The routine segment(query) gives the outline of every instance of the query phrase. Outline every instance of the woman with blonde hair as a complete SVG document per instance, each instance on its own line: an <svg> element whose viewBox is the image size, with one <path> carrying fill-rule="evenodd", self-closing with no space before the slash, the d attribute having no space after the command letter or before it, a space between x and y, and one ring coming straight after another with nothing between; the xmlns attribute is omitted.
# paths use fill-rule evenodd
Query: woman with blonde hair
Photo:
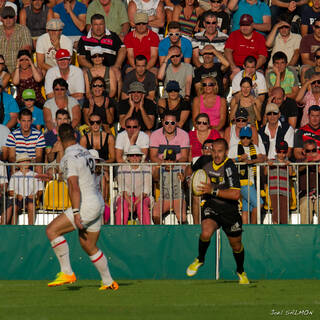
<svg viewBox="0 0 320 320"><path fill-rule="evenodd" d="M200 113L207 113L210 120L211 128L216 129L222 136L224 127L226 122L227 110L226 99L218 95L219 87L216 79L209 75L205 76L201 79L201 90L202 94L198 97L194 97L192 108L192 118L195 125L195 120Z"/></svg>

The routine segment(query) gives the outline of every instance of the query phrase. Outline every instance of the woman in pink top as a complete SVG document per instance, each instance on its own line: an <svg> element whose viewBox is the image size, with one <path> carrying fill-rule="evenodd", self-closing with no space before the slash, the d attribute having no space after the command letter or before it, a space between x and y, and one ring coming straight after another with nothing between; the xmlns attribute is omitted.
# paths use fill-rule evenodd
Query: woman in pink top
<svg viewBox="0 0 320 320"><path fill-rule="evenodd" d="M195 160L202 155L201 149L203 144L205 140L210 139L216 139L221 137L218 131L214 129L211 129L210 125L210 121L208 115L205 113L199 113L195 120L195 130L189 132L190 146L191 152L189 153L190 157L189 161L192 162L191 161Z"/></svg>
<svg viewBox="0 0 320 320"><path fill-rule="evenodd" d="M203 94L198 97L195 97L193 101L192 112L192 116L194 123L197 116L201 113L207 113L209 117L212 128L220 132L220 134L223 134L223 129L225 125L226 121L227 110L226 101L224 98L217 95L219 89L218 84L215 78L209 76L201 79L201 90Z"/></svg>

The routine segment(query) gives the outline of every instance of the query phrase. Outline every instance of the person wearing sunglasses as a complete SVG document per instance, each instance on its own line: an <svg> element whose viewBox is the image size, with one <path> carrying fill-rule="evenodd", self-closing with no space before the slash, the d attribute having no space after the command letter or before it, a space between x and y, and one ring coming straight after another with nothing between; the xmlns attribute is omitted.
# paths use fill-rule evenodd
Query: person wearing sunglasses
<svg viewBox="0 0 320 320"><path fill-rule="evenodd" d="M17 61L17 57L16 55L19 50L27 50L31 52L32 48L32 40L31 35L29 29L25 26L16 23L17 19L16 13L14 9L10 6L5 6L1 12L1 18L2 24L0 27L0 47L8 68L9 72L12 73L15 69ZM8 43L10 43L10 49L8 49Z"/></svg>
<svg viewBox="0 0 320 320"><path fill-rule="evenodd" d="M17 88L17 93L16 100L20 107L22 107L24 103L23 101L22 94L26 89L31 89L35 91L36 97L36 105L41 108L44 106L45 100L43 96L41 91L43 84L43 75L40 68L35 65L28 50L20 50L17 55L17 63L15 71L12 74L12 82Z"/></svg>
<svg viewBox="0 0 320 320"><path fill-rule="evenodd" d="M83 70L85 84L85 88L86 96L89 100L92 96L91 85L93 78L97 77L101 77L104 79L105 87L105 93L111 98L117 97L117 82L115 74L112 68L108 67L103 64L104 54L103 48L101 46L97 46L92 48L90 52L91 56L92 67Z"/></svg>
<svg viewBox="0 0 320 320"><path fill-rule="evenodd" d="M248 14L243 14L240 19L240 29L232 32L231 33L225 44L225 50L224 52L225 56L229 62L232 73L230 77L231 81L235 75L240 71L244 63L245 58L249 55L255 57L257 61L256 68L257 70L262 69L267 60L268 54L267 49L265 44L265 40L264 36L260 33L254 30L256 24L255 24L252 16ZM261 5L265 5L265 3L261 1Z"/></svg>
<svg viewBox="0 0 320 320"><path fill-rule="evenodd" d="M115 151L116 159L117 163L121 163L125 162L124 154L129 150L130 146L137 145L144 154L144 158L146 159L148 155L149 149L149 136L141 130L141 125L140 127L139 120L135 117L129 117L125 122L125 130L117 134L116 139L115 147Z"/></svg>
<svg viewBox="0 0 320 320"><path fill-rule="evenodd" d="M253 143L252 134L252 129L247 126L240 129L240 140L238 144L229 148L228 157L236 163L245 163L239 165L238 169L241 187L240 191L242 199L242 220L243 224L257 224L257 192L255 184L256 175L256 171L255 163L262 163L264 159L263 150L260 149L259 146ZM260 203L262 206L263 202L260 197Z"/></svg>
<svg viewBox="0 0 320 320"><path fill-rule="evenodd" d="M133 116L137 118L141 126L141 131L150 131L154 128L155 124L156 114L156 107L155 103L151 100L145 98L146 92L143 83L136 81L130 84L128 92L129 98L125 100L120 101L118 105L119 122L122 128L125 129L126 120Z"/></svg>
<svg viewBox="0 0 320 320"><path fill-rule="evenodd" d="M167 36L160 41L158 50L159 58L160 65L162 65L168 54L169 48L172 46L180 46L181 50L183 62L187 63L191 63L192 53L192 46L191 41L187 38L181 35L181 26L179 22L175 21L171 21L168 25L167 30L168 28ZM171 63L171 61L168 62Z"/></svg>
<svg viewBox="0 0 320 320"><path fill-rule="evenodd" d="M192 106L192 118L194 123L197 116L201 113L207 113L209 117L210 121L211 127L216 130L222 135L224 131L224 127L226 123L227 109L226 102L225 98L218 95L219 88L216 79L211 76L206 77L201 79L202 95L194 98Z"/></svg>
<svg viewBox="0 0 320 320"><path fill-rule="evenodd" d="M301 72L301 81L303 85L306 81L311 79L313 75L319 75L320 73L320 48L317 48L315 52L314 59L315 57L315 65L307 68L304 68L305 72ZM320 4L320 1L319 2Z"/></svg>
<svg viewBox="0 0 320 320"><path fill-rule="evenodd" d="M301 220L301 224L308 224L312 223L313 215L315 212L318 217L319 210L319 206L320 184L319 185L320 177L320 166L308 164L308 166L299 166L299 197ZM306 139L303 144L303 152L305 156L303 162L314 163L319 163L320 159L319 148L316 140L311 139Z"/></svg>
<svg viewBox="0 0 320 320"><path fill-rule="evenodd" d="M93 78L91 82L90 87L91 97L85 100L83 107L83 117L86 124L90 127L89 115L93 114L91 113L99 114L102 121L102 127L104 131L110 133L110 129L113 127L114 117L116 105L115 101L107 96L106 92L106 88L105 79L99 76Z"/></svg>
<svg viewBox="0 0 320 320"><path fill-rule="evenodd" d="M188 134L177 126L176 115L171 111L166 111L163 118L162 123L163 127L152 132L150 139L150 160L155 163L162 164L169 164L155 168L153 175L154 179L163 187L160 191L162 195L155 204L153 212L153 220L155 224L160 224L162 215L172 209L180 223L186 223L186 204L181 186L181 174L185 169L180 165L169 165L172 163L187 162L190 145Z"/></svg>
<svg viewBox="0 0 320 320"><path fill-rule="evenodd" d="M223 55L225 43L229 36L219 30L217 26L218 20L217 13L210 11L208 11L203 14L203 18L204 30L200 32L196 33L192 41L193 49L193 57L192 59L193 63L196 67L200 67L204 60L200 53L203 48L207 45L212 45L215 49L221 55L215 54L215 62L219 62L224 64L225 59Z"/></svg>
<svg viewBox="0 0 320 320"><path fill-rule="evenodd" d="M286 141L280 141L276 146L276 160L268 160L269 170L266 166L264 172L267 178L268 189L269 196L270 194L272 213L272 224L288 224L288 201L289 195L288 182L289 178L293 173L293 167L288 165L291 163L288 159L288 145Z"/></svg>
<svg viewBox="0 0 320 320"><path fill-rule="evenodd" d="M292 17L289 13L284 13L278 17L278 21L273 27L266 39L266 44L267 48L272 48L271 57L268 64L268 68L273 68L273 62L272 58L276 52L282 51L286 54L288 61L288 66L293 66L294 68L297 64L299 59L299 51L300 43L302 38L300 34L295 33L291 32L292 22Z"/></svg>
<svg viewBox="0 0 320 320"><path fill-rule="evenodd" d="M149 29L148 24L148 17L147 13L143 12L137 12L134 16L135 26L134 30L130 32L126 35L124 39L124 43L127 49L127 62L129 65L127 69L126 68L126 73L132 71L135 67L135 57L139 55L144 55L147 59L147 70L149 70L155 74L157 74L157 69L156 64L158 59L158 55L159 37L157 33Z"/></svg>
<svg viewBox="0 0 320 320"><path fill-rule="evenodd" d="M272 58L273 64L272 71L268 73L266 77L267 83L269 90L269 94L273 87L281 87L285 90L286 97L294 99L296 98L299 88L299 81L298 76L296 70L288 65L288 61L287 57L285 53L281 51L274 53Z"/></svg>
<svg viewBox="0 0 320 320"><path fill-rule="evenodd" d="M293 128L286 122L281 122L280 120L281 114L278 106L274 103L267 104L265 112L267 120L266 125L260 127L258 132L261 137L263 144L265 148L265 154L267 155L267 159L271 160L276 158L276 148L277 144L281 141L286 141L288 145L288 156L290 157L293 151L294 137L295 133ZM259 143L259 147L263 148L262 147Z"/></svg>
<svg viewBox="0 0 320 320"><path fill-rule="evenodd" d="M176 114L177 126L188 132L189 128L188 118L191 112L191 107L190 102L184 100L180 95L180 87L177 81L172 80L168 82L166 87L166 91L168 95L168 98L160 98L158 101L158 113L162 121L163 116L168 109Z"/></svg>
<svg viewBox="0 0 320 320"><path fill-rule="evenodd" d="M56 127L56 123L53 118L57 110L62 109L67 110L71 117L71 125L75 128L80 124L81 118L81 111L79 103L76 99L68 95L68 83L62 78L58 78L53 81L52 89L53 87L53 97L45 102L43 109L43 113L44 117L45 125L48 130L51 130Z"/></svg>
<svg viewBox="0 0 320 320"><path fill-rule="evenodd" d="M199 6L198 0L182 0L179 4L175 5L173 12L173 18L172 16L173 21L179 22L181 26L181 34L189 39L191 39L194 33L198 31L198 17L202 14L204 10Z"/></svg>
<svg viewBox="0 0 320 320"><path fill-rule="evenodd" d="M309 121L308 117L309 113L309 108L314 105L320 105L320 75L319 73L315 73L312 77L303 84L299 90L297 95L296 100L299 105L303 107L303 111L302 118L300 123L300 127L302 127L306 125ZM320 51L319 54L320 56Z"/></svg>
<svg viewBox="0 0 320 320"><path fill-rule="evenodd" d="M191 65L180 60L182 59L181 48L175 45L170 47L168 55L160 67L158 74L158 80L164 81L164 88L170 80L174 80L178 82L181 89L180 95L187 100L190 100L192 81L193 73L193 69ZM164 91L163 96L165 98L169 97L166 91ZM168 64L170 60L172 62Z"/></svg>
<svg viewBox="0 0 320 320"><path fill-rule="evenodd" d="M318 150L320 149L320 106L318 105L311 105L308 111L308 123L304 126L300 127L300 129L295 133L294 142L294 157L299 161L306 161L306 154L303 149L304 148L303 144L307 139L312 139L316 141Z"/></svg>
<svg viewBox="0 0 320 320"><path fill-rule="evenodd" d="M313 33L313 29L312 27L313 21L317 19L319 17L320 9L320 1L318 0L311 0L309 5L304 6L301 17L301 35L304 36L307 34L309 34Z"/></svg>

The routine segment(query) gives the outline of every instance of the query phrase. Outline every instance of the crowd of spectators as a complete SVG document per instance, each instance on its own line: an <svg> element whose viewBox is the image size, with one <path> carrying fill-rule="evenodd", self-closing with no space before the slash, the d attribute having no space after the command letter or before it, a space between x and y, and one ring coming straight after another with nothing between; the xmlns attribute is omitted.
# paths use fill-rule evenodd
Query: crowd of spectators
<svg viewBox="0 0 320 320"><path fill-rule="evenodd" d="M273 0L270 8L267 2L255 0L84 0L80 2L76 0L0 1L0 127L1 161L12 163L21 161L21 154L34 162L59 163L64 151L57 136L58 125L67 122L77 129L79 143L86 148L97 150L102 163L128 163L117 174L121 196L117 202L116 223L126 223L129 218L128 212L136 211L145 224L151 221L144 216L152 195L156 197L153 212L154 223L159 223L163 213L173 211L181 223L186 223L187 206L184 185L190 175L190 169L178 162L194 162L212 147L206 140L224 137L229 144L229 157L242 165L240 169L243 221L255 223L257 205L252 199L256 197L254 163L269 162L270 171L266 171L268 178L263 180L270 188L273 223L287 223L288 219L280 214L289 207L279 207L276 188L281 189L280 202L285 204L289 191L283 189L275 169L279 163L286 166L293 162L318 162L320 158L320 3L316 0L285 1ZM165 164L176 163L172 166L153 167L152 171L142 172L138 163L143 161ZM301 198L319 189L315 181L310 187L300 181L305 190L300 194ZM318 180L316 175L301 167L300 179ZM199 223L198 210L193 206L194 222ZM161 198L155 195L159 185L163 187ZM303 222L307 223L310 215L305 208ZM103 185L108 187L109 177L105 172ZM136 180L125 175L134 171ZM148 188L142 184L148 181L154 181ZM296 173L289 169L287 179ZM40 171L42 167L36 166L34 171ZM199 203L199 199L193 198L193 203ZM0 181L8 181L5 176Z"/></svg>

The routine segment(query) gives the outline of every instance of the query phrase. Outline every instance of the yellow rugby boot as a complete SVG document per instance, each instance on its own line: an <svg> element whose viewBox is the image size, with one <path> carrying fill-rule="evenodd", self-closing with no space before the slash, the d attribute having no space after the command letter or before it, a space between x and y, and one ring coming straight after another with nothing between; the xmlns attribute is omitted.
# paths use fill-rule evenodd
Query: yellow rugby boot
<svg viewBox="0 0 320 320"><path fill-rule="evenodd" d="M196 275L196 274L198 270L203 264L203 262L199 262L199 260L200 259L196 258L193 263L190 264L187 269L186 274L190 277Z"/></svg>
<svg viewBox="0 0 320 320"><path fill-rule="evenodd" d="M119 289L119 286L117 282L115 281L113 281L111 285L107 286L108 285L104 285L101 281L101 288L100 286L99 290L114 290L114 291Z"/></svg>
<svg viewBox="0 0 320 320"><path fill-rule="evenodd" d="M250 284L250 283L245 272L240 273L242 274L238 273L237 274L239 278L239 284Z"/></svg>
<svg viewBox="0 0 320 320"><path fill-rule="evenodd" d="M62 272L59 272L55 280L49 283L48 282L48 287L52 287L59 286L66 284L73 283L76 281L76 277L74 273L72 275L68 275Z"/></svg>

